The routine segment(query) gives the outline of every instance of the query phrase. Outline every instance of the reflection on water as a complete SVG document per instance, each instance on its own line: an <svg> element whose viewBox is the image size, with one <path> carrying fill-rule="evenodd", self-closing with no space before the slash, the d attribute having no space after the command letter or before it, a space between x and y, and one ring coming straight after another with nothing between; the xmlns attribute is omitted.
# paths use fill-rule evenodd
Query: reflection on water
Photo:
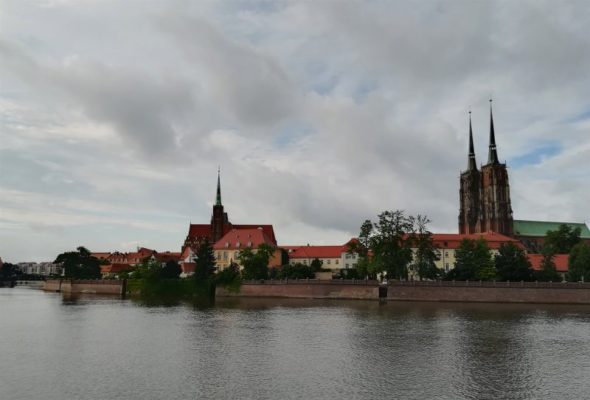
<svg viewBox="0 0 590 400"><path fill-rule="evenodd" d="M0 289L0 399L147 399L226 398L257 399L333 398L384 399L392 398L489 399L586 398L590 388L590 345L590 306L570 306L389 302L285 299L254 299L218 298L213 306L177 304L152 306L132 300L86 295L69 297L27 289Z"/></svg>

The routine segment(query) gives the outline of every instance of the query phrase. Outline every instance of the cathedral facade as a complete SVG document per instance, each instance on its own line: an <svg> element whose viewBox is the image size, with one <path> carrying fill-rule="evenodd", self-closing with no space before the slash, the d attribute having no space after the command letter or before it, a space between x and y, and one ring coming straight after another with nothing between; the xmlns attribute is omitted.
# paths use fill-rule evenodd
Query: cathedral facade
<svg viewBox="0 0 590 400"><path fill-rule="evenodd" d="M460 234L467 234L493 232L508 236L513 236L513 219L510 196L508 173L506 163L499 163L496 144L492 109L490 99L490 126L488 159L487 163L478 169L476 162L473 139L473 133L470 114L469 121L469 149L467 169L460 174L460 206L458 223Z"/></svg>

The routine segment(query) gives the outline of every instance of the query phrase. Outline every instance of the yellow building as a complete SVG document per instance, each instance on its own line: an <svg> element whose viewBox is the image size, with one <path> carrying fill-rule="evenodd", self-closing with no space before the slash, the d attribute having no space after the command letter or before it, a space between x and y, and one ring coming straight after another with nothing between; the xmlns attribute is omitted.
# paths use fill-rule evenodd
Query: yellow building
<svg viewBox="0 0 590 400"><path fill-rule="evenodd" d="M257 228L253 229L233 229L228 232L218 241L213 246L216 263L218 271L222 270L228 267L233 263L242 268L239 261L240 252L246 249L250 249L255 253L261 244L266 244L274 248L274 243L265 233L262 228ZM269 267L279 266L281 263L281 254L279 249L276 249L269 263Z"/></svg>

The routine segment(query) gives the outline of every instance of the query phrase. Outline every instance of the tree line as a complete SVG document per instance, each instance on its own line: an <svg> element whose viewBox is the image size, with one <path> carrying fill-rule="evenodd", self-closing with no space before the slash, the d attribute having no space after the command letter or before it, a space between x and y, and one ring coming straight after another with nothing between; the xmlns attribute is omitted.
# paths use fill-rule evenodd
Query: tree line
<svg viewBox="0 0 590 400"><path fill-rule="evenodd" d="M524 249L513 242L503 243L494 256L487 243L483 238L475 240L463 239L455 252L455 266L447 272L436 267L436 261L440 260L440 250L433 241L433 235L428 228L430 221L425 215L409 216L400 210L382 212L375 223L368 219L361 225L358 239L349 244L349 252L358 254L360 258L355 271L351 271L352 275L373 279L382 278L406 280L411 277L429 280L443 279L450 280L546 281L561 281L562 277L556 270L554 259L556 254L569 254L567 281L578 281L590 278L590 246L580 238L580 228L573 229L567 225L561 225L557 231L548 231L543 247L543 258L540 271L534 271Z"/></svg>

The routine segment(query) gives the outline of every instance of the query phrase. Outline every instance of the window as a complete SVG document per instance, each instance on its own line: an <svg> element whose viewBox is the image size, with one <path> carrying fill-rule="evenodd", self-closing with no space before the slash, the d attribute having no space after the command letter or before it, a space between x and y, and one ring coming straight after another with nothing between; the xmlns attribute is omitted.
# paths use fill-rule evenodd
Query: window
<svg viewBox="0 0 590 400"><path fill-rule="evenodd" d="M337 258L335 261L336 266L337 265L339 264L339 260Z"/></svg>
<svg viewBox="0 0 590 400"><path fill-rule="evenodd" d="M350 257L351 255L347 253L345 257L346 259L350 259Z"/></svg>
<svg viewBox="0 0 590 400"><path fill-rule="evenodd" d="M327 262L328 265L331 264L331 260L328 259Z"/></svg>
<svg viewBox="0 0 590 400"><path fill-rule="evenodd" d="M346 263L345 266L345 268L349 268L349 263Z"/></svg>
<svg viewBox="0 0 590 400"><path fill-rule="evenodd" d="M449 255L448 251L445 251L445 257L448 257Z"/></svg>

